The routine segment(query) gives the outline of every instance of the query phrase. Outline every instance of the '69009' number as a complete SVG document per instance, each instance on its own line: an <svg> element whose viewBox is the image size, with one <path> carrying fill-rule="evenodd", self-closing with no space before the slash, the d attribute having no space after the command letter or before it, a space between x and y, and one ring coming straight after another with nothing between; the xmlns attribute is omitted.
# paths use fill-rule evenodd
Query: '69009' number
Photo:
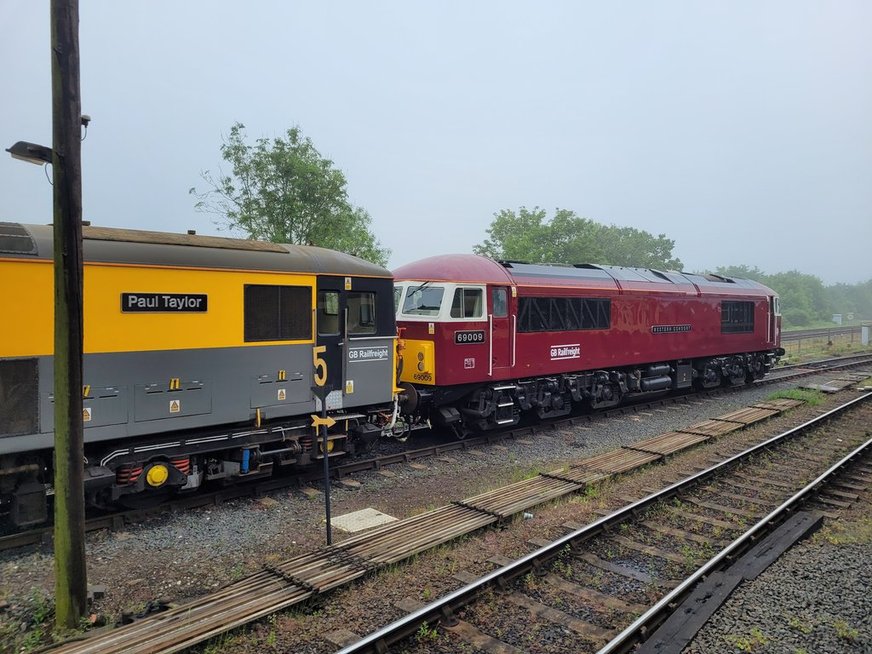
<svg viewBox="0 0 872 654"><path fill-rule="evenodd" d="M463 331L455 331L455 344L477 344L485 342L485 332L482 330L467 330Z"/></svg>

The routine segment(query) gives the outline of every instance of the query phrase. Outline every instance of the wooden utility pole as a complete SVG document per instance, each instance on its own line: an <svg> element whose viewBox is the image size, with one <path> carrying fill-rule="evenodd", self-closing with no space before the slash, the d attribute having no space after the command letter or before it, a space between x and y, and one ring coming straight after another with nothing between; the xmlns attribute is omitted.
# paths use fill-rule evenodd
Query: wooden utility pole
<svg viewBox="0 0 872 654"><path fill-rule="evenodd" d="M62 628L76 628L86 611L87 583L84 542L83 437L83 318L82 301L83 293L81 167L81 110L78 29L78 0L51 0L51 31L53 131L54 275L55 306L54 381L54 468L55 510L54 545L56 576L56 625Z"/></svg>

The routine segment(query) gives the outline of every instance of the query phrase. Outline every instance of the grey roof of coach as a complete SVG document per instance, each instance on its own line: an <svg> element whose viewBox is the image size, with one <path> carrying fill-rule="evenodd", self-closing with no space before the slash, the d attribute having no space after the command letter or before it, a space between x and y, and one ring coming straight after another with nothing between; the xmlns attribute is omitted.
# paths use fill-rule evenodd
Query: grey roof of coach
<svg viewBox="0 0 872 654"><path fill-rule="evenodd" d="M319 247L282 244L242 239L87 226L83 226L83 253L85 262L240 270L250 270L362 276L392 277L389 270L355 256ZM51 258L53 251L53 229L51 225L36 225L13 223L0 223L0 254L24 257Z"/></svg>

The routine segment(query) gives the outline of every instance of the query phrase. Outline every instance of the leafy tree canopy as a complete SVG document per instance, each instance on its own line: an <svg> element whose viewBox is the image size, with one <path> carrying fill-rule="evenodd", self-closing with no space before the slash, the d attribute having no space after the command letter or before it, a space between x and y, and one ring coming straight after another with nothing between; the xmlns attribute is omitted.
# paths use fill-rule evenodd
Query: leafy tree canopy
<svg viewBox="0 0 872 654"><path fill-rule="evenodd" d="M484 242L473 248L475 253L498 259L527 261L533 263L595 263L663 269L681 269L683 263L672 255L674 241L661 234L655 237L648 232L629 227L608 226L577 215L569 210L557 209L553 217L548 219L546 210L536 207L530 209L522 207L517 211L503 210L495 214Z"/></svg>
<svg viewBox="0 0 872 654"><path fill-rule="evenodd" d="M199 211L215 214L227 227L244 231L250 238L291 244L314 245L343 251L382 265L386 264L390 251L382 247L371 230L371 216L363 209L352 205L348 200L346 178L333 162L320 154L310 139L304 136L298 127L289 128L283 138L259 138L252 144L247 143L244 124L235 123L221 146L222 158L231 165L231 174L204 172L200 175L210 188L200 193L194 186L189 192L197 198L196 207Z"/></svg>

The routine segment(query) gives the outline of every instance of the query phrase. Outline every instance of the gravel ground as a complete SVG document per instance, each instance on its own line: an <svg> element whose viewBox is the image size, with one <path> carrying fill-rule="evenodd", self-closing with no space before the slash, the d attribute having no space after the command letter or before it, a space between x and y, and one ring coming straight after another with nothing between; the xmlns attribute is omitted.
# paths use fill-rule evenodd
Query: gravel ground
<svg viewBox="0 0 872 654"><path fill-rule="evenodd" d="M321 493L306 494L299 491L281 491L259 499L247 499L161 517L120 532L91 533L86 540L90 582L107 586L106 596L94 604L93 612L113 622L123 611L136 613L157 597L179 602L198 596L259 569L263 563L275 563L324 543L323 500ZM338 515L370 506L401 519L456 500L522 479L540 470L550 470L569 462L768 398L776 390L795 387L794 381L708 399L698 399L636 414L604 420L475 451L460 452L356 476L350 484L333 484L333 515ZM341 597L321 614L307 609L286 612L251 628L244 640L253 650L280 651L333 651L323 640L325 617L334 617L358 633L401 616L390 602L413 591L423 602L460 585L449 576L460 569L483 573L491 567L485 560L495 552L508 556L520 556L530 549L525 540L559 535L562 521L589 519L594 508L620 505L627 494L642 493L631 477L614 485L615 492L598 491L595 496L575 498L559 503L551 519L518 521L511 531L486 530L465 542L426 553L408 566L396 566L354 587L354 599ZM0 554L0 610L0 651L12 643L35 645L41 633L32 626L50 608L53 585L51 549L45 546ZM374 593L373 603L382 608L379 618L363 617L348 621L359 594ZM794 421L821 411L823 407L796 409L794 417L773 419ZM239 636L228 636L226 651L235 651ZM738 439L752 439L761 427L747 430ZM820 383L834 376L831 372L809 380ZM399 589L381 594L386 584ZM209 646L212 651L221 651L221 642ZM347 537L334 529L336 541ZM655 466L648 475L658 476ZM300 644L311 641L309 650Z"/></svg>
<svg viewBox="0 0 872 654"><path fill-rule="evenodd" d="M686 654L707 654L713 652L758 652L762 654L839 654L872 652L872 505L870 491L837 521L828 524L812 538L792 548L754 581L743 583L700 632L693 643L684 650Z"/></svg>

